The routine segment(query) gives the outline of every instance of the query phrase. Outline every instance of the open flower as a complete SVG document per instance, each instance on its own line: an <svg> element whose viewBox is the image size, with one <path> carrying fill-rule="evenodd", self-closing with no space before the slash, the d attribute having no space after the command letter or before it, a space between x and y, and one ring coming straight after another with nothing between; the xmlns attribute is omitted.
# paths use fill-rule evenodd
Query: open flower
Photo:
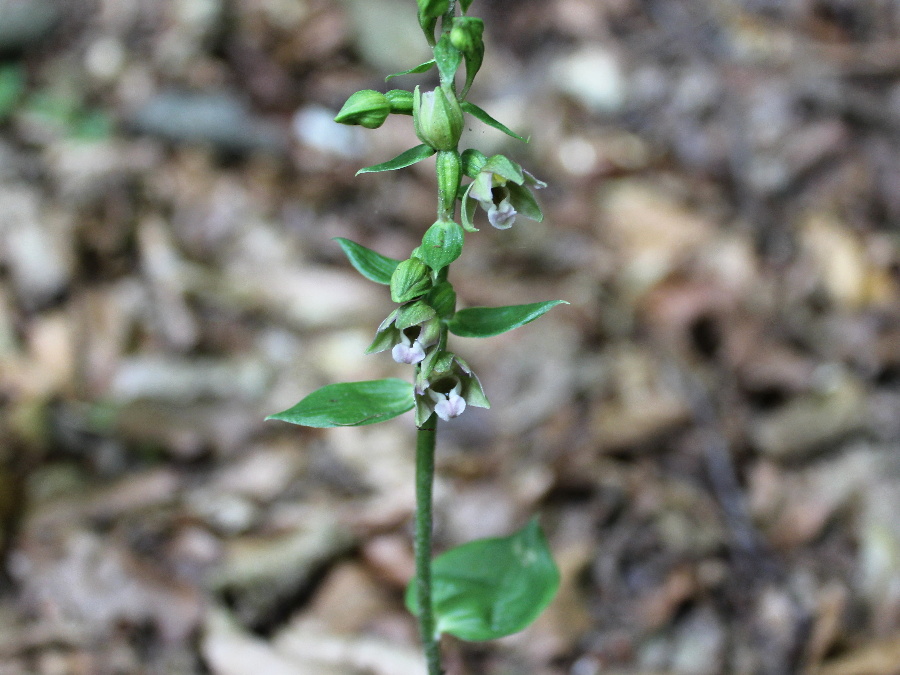
<svg viewBox="0 0 900 675"><path fill-rule="evenodd" d="M502 155L496 155L486 160L465 191L463 198L463 226L469 231L476 231L471 223L474 207L472 200L487 212L489 223L497 229L509 229L520 214L530 219L540 222L544 216L530 190L543 188L547 185Z"/></svg>
<svg viewBox="0 0 900 675"><path fill-rule="evenodd" d="M393 358L396 362L406 364L417 364L425 359L427 347L437 343L440 333L440 320L435 309L422 300L418 300L403 305L391 313L378 328L374 340L365 353L376 353L390 349Z"/></svg>
<svg viewBox="0 0 900 675"><path fill-rule="evenodd" d="M486 408L490 407L479 380L467 363L451 352L432 350L421 363L415 386L416 412L416 425L421 426L433 413L445 421L461 415L469 405Z"/></svg>

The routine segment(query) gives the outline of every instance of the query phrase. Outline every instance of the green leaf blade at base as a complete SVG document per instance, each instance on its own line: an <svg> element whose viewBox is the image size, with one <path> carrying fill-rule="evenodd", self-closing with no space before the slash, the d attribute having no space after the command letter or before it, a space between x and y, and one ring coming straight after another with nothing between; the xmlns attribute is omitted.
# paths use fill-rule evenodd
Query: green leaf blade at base
<svg viewBox="0 0 900 675"><path fill-rule="evenodd" d="M488 307L475 307L457 311L448 325L450 331L456 336L482 338L498 335L526 324L538 318L559 304L569 304L561 300L492 308Z"/></svg>
<svg viewBox="0 0 900 675"><path fill-rule="evenodd" d="M340 237L333 238L341 247L352 266L364 277L376 283L389 286L392 274L401 261L389 258L348 239Z"/></svg>
<svg viewBox="0 0 900 675"><path fill-rule="evenodd" d="M528 143L529 139L514 132L497 120L492 117L484 110L468 101L463 101L460 105L463 111L470 114L481 122L498 130L518 140Z"/></svg>
<svg viewBox="0 0 900 675"><path fill-rule="evenodd" d="M478 641L497 639L523 630L550 604L559 587L560 575L537 520L533 519L521 530L508 537L477 540L448 551L435 559L432 566L432 600L438 632L451 634L463 640ZM414 579L407 588L406 605L414 615L418 611L416 584Z"/></svg>
<svg viewBox="0 0 900 675"><path fill-rule="evenodd" d="M402 153L394 158L383 163L363 168L357 171L357 175L365 173L380 172L400 169L405 168L434 155L437 151L427 145L421 144L410 149Z"/></svg>
<svg viewBox="0 0 900 675"><path fill-rule="evenodd" d="M415 404L412 385L408 382L395 378L380 380L332 384L321 388L311 393L294 406L284 411L268 416L265 420L278 420L298 425L319 428L329 428L345 426L361 426L389 420L412 409Z"/></svg>

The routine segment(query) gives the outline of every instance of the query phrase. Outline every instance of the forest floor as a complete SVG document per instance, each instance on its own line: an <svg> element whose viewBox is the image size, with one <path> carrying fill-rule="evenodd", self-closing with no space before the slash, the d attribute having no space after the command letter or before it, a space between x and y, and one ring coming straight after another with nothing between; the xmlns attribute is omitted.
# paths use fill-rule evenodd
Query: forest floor
<svg viewBox="0 0 900 675"><path fill-rule="evenodd" d="M897 675L900 662L900 3L839 0L474 0L471 13L486 18L488 51L471 99L532 141L524 146L473 121L462 145L509 154L550 186L539 193L546 219L471 234L451 274L462 306L568 300L534 324L489 340L456 339L455 346L479 374L493 405L444 424L439 435L436 522L437 549L511 532L538 512L564 576L560 596L532 628L492 644L445 641L448 675ZM385 160L416 143L408 118L393 118L376 132L330 122L347 96L428 58L408 0L0 0L0 548L4 569L0 607L0 674L423 675L415 628L401 601L412 570L413 420L359 428L312 430L262 420L326 383L409 374L386 356L362 354L391 305L387 292L355 274L332 237L347 237L389 256L405 259L434 217L434 183L429 161L404 171L354 177L357 168ZM426 74L391 81L401 89L430 81Z"/></svg>

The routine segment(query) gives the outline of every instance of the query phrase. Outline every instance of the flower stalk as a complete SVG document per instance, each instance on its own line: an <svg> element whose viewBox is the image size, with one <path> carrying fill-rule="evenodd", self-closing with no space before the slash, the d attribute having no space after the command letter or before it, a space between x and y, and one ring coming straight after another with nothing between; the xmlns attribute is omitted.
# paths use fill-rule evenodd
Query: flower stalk
<svg viewBox="0 0 900 675"><path fill-rule="evenodd" d="M420 634L428 668L428 675L442 675L441 659L439 637L436 628L432 602L432 568L433 492L437 420L433 413L423 426L419 427L417 434L416 467L415 566L415 579L418 601L418 619Z"/></svg>

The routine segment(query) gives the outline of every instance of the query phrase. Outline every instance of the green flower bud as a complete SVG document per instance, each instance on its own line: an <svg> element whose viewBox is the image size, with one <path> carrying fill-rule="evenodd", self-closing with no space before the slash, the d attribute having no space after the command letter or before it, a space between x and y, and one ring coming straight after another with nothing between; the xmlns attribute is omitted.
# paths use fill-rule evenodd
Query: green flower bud
<svg viewBox="0 0 900 675"><path fill-rule="evenodd" d="M392 274L390 286L392 300L397 303L405 303L428 292L431 286L431 277L429 267L416 258L410 258L400 263Z"/></svg>
<svg viewBox="0 0 900 675"><path fill-rule="evenodd" d="M350 96L334 119L337 123L352 125L358 125L371 129L379 128L384 122L392 109L391 101L383 94L374 90L361 90Z"/></svg>
<svg viewBox="0 0 900 675"><path fill-rule="evenodd" d="M442 269L457 259L462 253L464 233L462 228L455 221L442 219L434 223L425 233L420 250L420 256L424 262L436 272Z"/></svg>
<svg viewBox="0 0 900 675"><path fill-rule="evenodd" d="M390 104L390 109L391 113L413 115L413 92L400 89L396 89L386 92L385 96L388 100Z"/></svg>
<svg viewBox="0 0 900 675"><path fill-rule="evenodd" d="M484 49L484 45L482 37L484 30L484 23L482 19L475 17L456 17L453 22L453 26L450 33L450 43L467 57L474 54L483 54Z"/></svg>
<svg viewBox="0 0 900 675"><path fill-rule="evenodd" d="M463 127L463 112L454 94L448 95L443 88L439 87L433 91L422 93L417 85L414 94L413 114L415 131L418 137L422 142L436 150L452 150L456 149Z"/></svg>

